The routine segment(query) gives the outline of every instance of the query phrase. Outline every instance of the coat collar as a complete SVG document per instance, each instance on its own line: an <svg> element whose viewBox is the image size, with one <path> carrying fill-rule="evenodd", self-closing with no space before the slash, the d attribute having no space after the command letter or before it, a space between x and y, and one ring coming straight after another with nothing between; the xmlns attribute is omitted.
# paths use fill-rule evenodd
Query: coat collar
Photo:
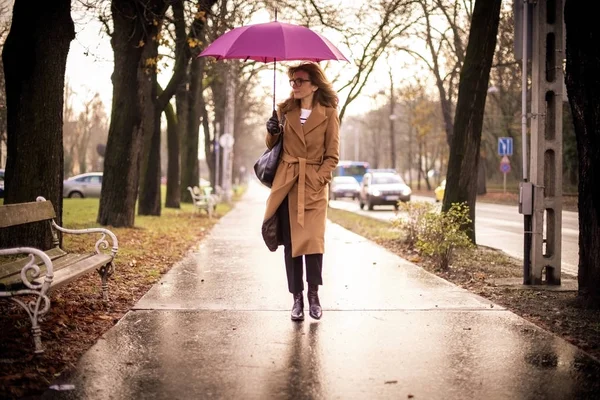
<svg viewBox="0 0 600 400"><path fill-rule="evenodd" d="M301 124L300 119L300 108L296 108L286 113L286 118L288 123L292 129L300 138L305 145L305 140L304 136L321 124L325 120L327 119L325 109L322 105L318 104L313 107L313 108L311 113L304 125Z"/></svg>
<svg viewBox="0 0 600 400"><path fill-rule="evenodd" d="M305 144L304 135L302 127L300 120L300 108L294 108L294 109L286 113L286 118L287 122L295 134L299 136L303 144Z"/></svg>
<svg viewBox="0 0 600 400"><path fill-rule="evenodd" d="M311 131L321 124L327 118L324 107L319 104L314 106L310 115L304 124L303 129L304 135L308 134Z"/></svg>

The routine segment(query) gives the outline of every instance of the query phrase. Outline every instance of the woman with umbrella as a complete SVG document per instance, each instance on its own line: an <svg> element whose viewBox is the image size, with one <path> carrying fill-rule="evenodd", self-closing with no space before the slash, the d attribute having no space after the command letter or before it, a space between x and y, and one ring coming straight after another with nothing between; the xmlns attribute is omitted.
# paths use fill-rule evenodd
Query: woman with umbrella
<svg viewBox="0 0 600 400"><path fill-rule="evenodd" d="M288 73L292 90L291 97L279 104L277 112L267 122L266 144L271 149L283 136L283 148L268 200L264 220L268 220L277 213L283 242L288 288L293 297L291 320L300 321L304 320L303 269L306 264L307 295L310 316L315 319L321 319L322 311L318 295L318 286L323 284L322 273L328 193L327 187L339 159L339 120L337 111L338 97L320 66L315 63L307 62L289 68Z"/></svg>
<svg viewBox="0 0 600 400"><path fill-rule="evenodd" d="M298 322L304 319L303 280L303 263L307 271L309 312L312 318L319 319L322 314L317 288L322 284L322 269L328 192L327 187L339 159L339 120L337 112L338 98L320 66L312 61L289 68L288 73L292 90L291 97L281 103L267 123L267 146L271 149L278 141L283 139L283 147L267 203L262 232L269 249L274 252L279 244L284 244L285 262L289 290L294 296L291 319ZM274 79L273 106L275 110L275 65L277 61L306 60L310 61L335 60L349 61L328 39L305 27L276 21L235 28L219 37L199 55L212 56L218 59L237 59L273 62Z"/></svg>

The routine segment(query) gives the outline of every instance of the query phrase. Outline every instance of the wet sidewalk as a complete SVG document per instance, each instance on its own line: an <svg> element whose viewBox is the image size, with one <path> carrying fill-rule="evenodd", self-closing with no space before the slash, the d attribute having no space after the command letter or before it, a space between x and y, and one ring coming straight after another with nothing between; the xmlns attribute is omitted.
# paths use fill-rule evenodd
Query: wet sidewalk
<svg viewBox="0 0 600 400"><path fill-rule="evenodd" d="M75 385L73 390L46 392L44 398L85 399L470 399L565 399L598 397L599 364L573 346L500 307L428 273L367 240L331 223L327 226L324 285L319 292L324 311L321 321L311 320L306 309L306 321L297 324L289 320L292 297L287 291L282 248L271 254L262 241L260 230L267 190L254 184L231 212L220 221L198 247L170 271L133 308L82 357L75 370L59 378L55 384Z"/></svg>

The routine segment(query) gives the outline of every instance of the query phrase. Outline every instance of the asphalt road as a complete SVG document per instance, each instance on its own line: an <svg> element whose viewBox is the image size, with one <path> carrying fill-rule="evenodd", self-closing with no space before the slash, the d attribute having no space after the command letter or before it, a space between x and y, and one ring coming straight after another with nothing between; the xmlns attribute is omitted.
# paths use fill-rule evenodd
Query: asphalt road
<svg viewBox="0 0 600 400"><path fill-rule="evenodd" d="M502 205L478 202L476 206L476 239L478 244L502 250L513 257L523 260L523 216L519 214L517 206ZM577 276L578 254L578 214L574 212L563 211L562 220L562 272ZM358 202L349 199L330 201L330 207L342 209L381 220L389 221L397 215L392 206L380 206L371 211L359 209ZM412 196L412 201L421 201L434 202L432 197Z"/></svg>

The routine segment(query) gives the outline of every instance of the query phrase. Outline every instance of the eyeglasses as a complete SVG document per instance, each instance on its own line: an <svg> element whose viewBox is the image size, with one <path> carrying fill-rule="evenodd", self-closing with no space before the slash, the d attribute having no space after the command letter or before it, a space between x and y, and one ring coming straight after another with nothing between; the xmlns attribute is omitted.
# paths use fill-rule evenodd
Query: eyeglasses
<svg viewBox="0 0 600 400"><path fill-rule="evenodd" d="M298 87L302 86L304 82L310 82L310 80L308 79L304 79L299 78L295 79L289 80L290 86L293 87L295 86Z"/></svg>

